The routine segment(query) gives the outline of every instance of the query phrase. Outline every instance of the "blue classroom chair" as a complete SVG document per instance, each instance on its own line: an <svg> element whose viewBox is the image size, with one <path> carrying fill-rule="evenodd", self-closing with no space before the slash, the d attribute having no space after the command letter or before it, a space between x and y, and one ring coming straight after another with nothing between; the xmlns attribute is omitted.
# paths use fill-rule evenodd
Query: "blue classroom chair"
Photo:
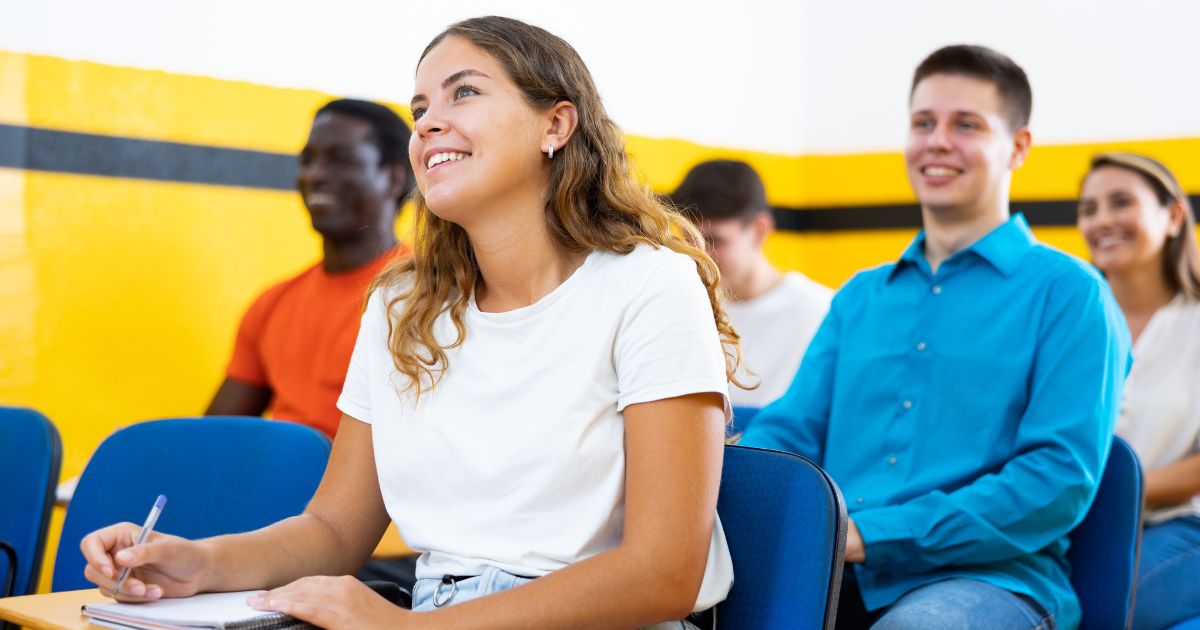
<svg viewBox="0 0 1200 630"><path fill-rule="evenodd" d="M1080 600L1082 611L1081 630L1127 628L1132 620L1141 530L1141 516L1144 497L1144 483L1142 469L1137 455L1123 439L1114 437L1110 455L1095 498L1084 520L1069 534L1070 544L1067 556L1071 569L1071 582Z"/></svg>
<svg viewBox="0 0 1200 630"><path fill-rule="evenodd" d="M734 583L727 600L717 606L718 627L752 630L781 629L833 629L837 610L846 541L847 521L846 507L838 487L826 473L810 461L795 454L748 447L726 446L718 507L734 565Z"/></svg>
<svg viewBox="0 0 1200 630"><path fill-rule="evenodd" d="M54 426L45 416L32 409L0 406L0 550L0 597L35 593L39 578L48 524L54 501L55 488L59 478L62 450L60 437Z"/></svg>
<svg viewBox="0 0 1200 630"><path fill-rule="evenodd" d="M148 421L119 430L100 444L81 476L66 515L53 576L52 590L59 591L92 587L82 576L85 563L79 548L82 537L94 530L123 520L142 524L159 493L169 497L155 530L192 539L256 529L302 512L314 493L323 474L331 448L329 439L313 428L294 423L257 418L215 417Z"/></svg>

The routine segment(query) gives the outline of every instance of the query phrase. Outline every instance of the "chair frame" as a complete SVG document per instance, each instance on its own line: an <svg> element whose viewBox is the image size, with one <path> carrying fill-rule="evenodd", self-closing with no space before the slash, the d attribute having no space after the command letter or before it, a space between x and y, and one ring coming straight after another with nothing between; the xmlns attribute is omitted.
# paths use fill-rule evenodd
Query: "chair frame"
<svg viewBox="0 0 1200 630"><path fill-rule="evenodd" d="M830 524L835 533L835 546L829 568L830 581L825 593L825 614L822 627L826 630L834 630L836 621L845 560L845 550L849 519L844 498L835 481L817 464L804 456L784 451L746 446L726 445L726 453L735 450L764 452L798 460L818 473L830 491L834 507L833 522Z"/></svg>
<svg viewBox="0 0 1200 630"><path fill-rule="evenodd" d="M23 586L17 584L19 559L16 549L8 542L0 540L0 547L8 557L10 565L4 591L0 597L7 597L16 594L19 588L22 595L34 592L40 579L51 515L55 504L55 493L60 474L63 448L60 434L51 420L36 410L25 407L0 407L0 413L11 412L34 415L42 420L49 435L50 457L49 480L46 486L42 512L38 517L37 537L30 563L28 583ZM6 627L3 623L0 627Z"/></svg>
<svg viewBox="0 0 1200 630"><path fill-rule="evenodd" d="M1072 559L1073 555L1077 550L1075 535L1089 520L1097 498L1104 489L1104 481L1113 460L1113 453L1119 450L1127 452L1133 456L1134 465L1137 472L1137 500L1133 517L1135 522L1134 544L1126 616L1121 628L1131 628L1136 597L1138 569L1140 561L1140 548L1143 525L1142 521L1145 497L1145 472L1136 453L1129 444L1118 436L1114 436L1110 453L1104 471L1101 476L1097 493L1084 518L1068 535L1071 542L1067 557L1069 563ZM1096 620L1089 618L1086 607L1083 611L1084 617L1081 629L1085 630L1095 626ZM1078 597L1080 590L1075 583L1075 567L1072 566L1071 584ZM1084 602L1080 596L1081 608Z"/></svg>

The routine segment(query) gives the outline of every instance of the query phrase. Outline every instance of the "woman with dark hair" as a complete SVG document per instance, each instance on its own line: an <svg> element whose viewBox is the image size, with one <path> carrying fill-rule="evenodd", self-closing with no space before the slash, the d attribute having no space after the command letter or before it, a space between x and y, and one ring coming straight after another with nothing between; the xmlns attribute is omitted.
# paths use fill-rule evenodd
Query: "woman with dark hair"
<svg viewBox="0 0 1200 630"><path fill-rule="evenodd" d="M1107 153L1095 157L1083 182L1077 222L1096 266L1106 275L1134 338L1134 364L1126 382L1117 431L1137 452L1146 471L1146 525L1142 540L1133 628L1162 628L1200 614L1200 256L1189 198L1169 170L1156 160L1130 153Z"/></svg>
<svg viewBox="0 0 1200 630"><path fill-rule="evenodd" d="M508 18L487 17L458 22L431 42L417 66L410 156L418 186L414 256L385 271L373 284L339 406L344 413L327 472L306 513L256 532L192 542L164 535L131 547L135 524L114 525L85 538L86 576L110 594L120 567L135 567L120 597L138 601L213 590L272 589L252 602L327 627L640 627L664 622L679 629L712 622L704 612L724 598L732 582L732 566L715 508L728 410L727 389L740 360L738 340L718 300L718 273L696 229L633 177L620 130L608 119L586 66L567 43L543 30ZM391 516L408 545L420 551L413 613L391 606L354 579L305 576L352 574L368 558Z"/></svg>

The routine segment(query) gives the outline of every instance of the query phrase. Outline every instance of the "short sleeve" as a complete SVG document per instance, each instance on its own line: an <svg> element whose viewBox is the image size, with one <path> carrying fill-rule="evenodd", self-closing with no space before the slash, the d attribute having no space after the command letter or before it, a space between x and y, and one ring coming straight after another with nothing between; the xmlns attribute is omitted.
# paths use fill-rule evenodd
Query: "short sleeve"
<svg viewBox="0 0 1200 630"><path fill-rule="evenodd" d="M241 320L235 340L233 352L226 371L228 377L257 386L265 386L269 385L266 371L261 354L261 341L268 320L278 301L279 287L275 287L256 298Z"/></svg>
<svg viewBox="0 0 1200 630"><path fill-rule="evenodd" d="M671 256L651 270L644 283L624 312L614 346L614 357L618 386L618 412L629 405L697 393L712 392L722 394L728 408L728 382L726 377L724 353L715 323L711 304L694 262L684 254Z"/></svg>
<svg viewBox="0 0 1200 630"><path fill-rule="evenodd" d="M371 367L376 353L382 351L386 343L386 332L387 326L384 300L379 290L371 294L361 319L359 329L341 394L337 402L338 410L360 421L371 423ZM381 379L383 375L375 375Z"/></svg>

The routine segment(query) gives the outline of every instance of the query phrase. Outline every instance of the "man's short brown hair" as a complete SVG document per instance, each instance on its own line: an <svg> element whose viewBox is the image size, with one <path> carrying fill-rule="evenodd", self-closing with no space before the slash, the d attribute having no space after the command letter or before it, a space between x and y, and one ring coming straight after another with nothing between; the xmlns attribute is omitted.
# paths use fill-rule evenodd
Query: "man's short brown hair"
<svg viewBox="0 0 1200 630"><path fill-rule="evenodd" d="M720 221L737 218L748 221L761 212L771 210L766 200L764 186L760 177L749 164L741 161L727 160L714 160L701 163L691 169L675 192L670 195L671 201L696 221Z"/></svg>
<svg viewBox="0 0 1200 630"><path fill-rule="evenodd" d="M938 74L965 76L990 82L995 86L1012 132L1029 125L1032 108L1032 90L1024 70L1009 57L990 48L976 45L952 45L941 48L927 56L919 65L914 73L910 94L910 99L918 84L927 77Z"/></svg>

